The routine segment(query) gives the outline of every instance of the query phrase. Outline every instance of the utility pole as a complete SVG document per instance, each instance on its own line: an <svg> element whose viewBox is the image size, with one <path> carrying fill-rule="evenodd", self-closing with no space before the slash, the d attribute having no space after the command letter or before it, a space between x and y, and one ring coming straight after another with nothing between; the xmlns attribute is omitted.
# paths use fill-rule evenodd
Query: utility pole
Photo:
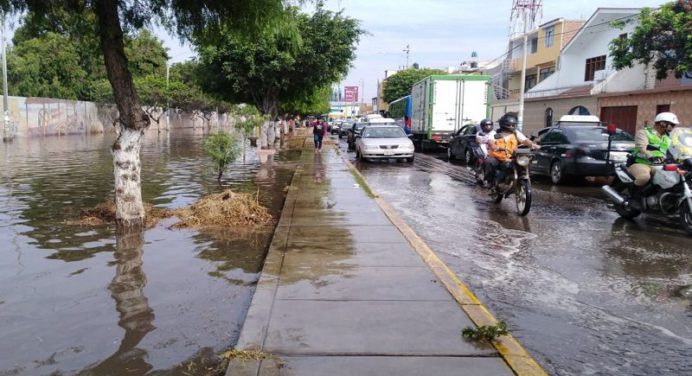
<svg viewBox="0 0 692 376"><path fill-rule="evenodd" d="M402 51L406 53L406 62L405 69L408 69L409 67L409 62L410 46L411 45L407 44L405 49Z"/></svg>
<svg viewBox="0 0 692 376"><path fill-rule="evenodd" d="M8 94L7 71L6 59L5 30L5 15L3 12L2 16L1 25L2 29L0 38L0 42L2 45L2 63L3 85L3 127L4 131L3 136L3 141L11 141L13 137L12 131L10 128L9 109L8 102Z"/></svg>
<svg viewBox="0 0 692 376"><path fill-rule="evenodd" d="M521 72L520 93L519 103L518 122L517 127L519 131L523 131L524 100L525 83L526 73L527 49L527 44L528 38L527 33L528 13L524 12L523 49L522 68Z"/></svg>
<svg viewBox="0 0 692 376"><path fill-rule="evenodd" d="M527 32L534 29L538 19L542 18L542 0L513 0L513 4L510 19L510 50L512 46L512 39L517 36L520 23L523 30L523 51L519 103L518 119L517 129L523 130L525 88L526 74L526 64L528 52L528 37Z"/></svg>

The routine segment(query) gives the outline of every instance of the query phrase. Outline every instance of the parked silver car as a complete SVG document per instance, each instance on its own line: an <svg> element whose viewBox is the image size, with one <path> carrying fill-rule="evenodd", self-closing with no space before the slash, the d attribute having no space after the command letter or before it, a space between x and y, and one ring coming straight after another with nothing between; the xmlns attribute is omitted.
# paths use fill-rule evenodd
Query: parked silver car
<svg viewBox="0 0 692 376"><path fill-rule="evenodd" d="M414 159L414 147L413 143L406 134L401 127L394 125L377 125L375 126L366 126L356 138L356 158L360 161L367 159L390 159L405 160L412 163Z"/></svg>

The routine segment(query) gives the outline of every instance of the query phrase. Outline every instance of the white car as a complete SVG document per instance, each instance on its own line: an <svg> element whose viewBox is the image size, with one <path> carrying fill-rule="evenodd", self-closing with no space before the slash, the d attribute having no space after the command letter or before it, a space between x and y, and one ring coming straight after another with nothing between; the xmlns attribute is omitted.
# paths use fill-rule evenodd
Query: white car
<svg viewBox="0 0 692 376"><path fill-rule="evenodd" d="M356 139L356 158L360 161L367 159L390 159L405 160L412 163L414 159L414 147L413 143L406 134L401 127L394 125L367 125Z"/></svg>

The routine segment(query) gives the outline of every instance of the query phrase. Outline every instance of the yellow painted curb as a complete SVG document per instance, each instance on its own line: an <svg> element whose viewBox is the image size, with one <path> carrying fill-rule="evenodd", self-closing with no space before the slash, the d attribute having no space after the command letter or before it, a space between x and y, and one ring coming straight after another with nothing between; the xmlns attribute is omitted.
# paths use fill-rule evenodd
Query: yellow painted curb
<svg viewBox="0 0 692 376"><path fill-rule="evenodd" d="M385 214L400 231L457 302L473 323L478 326L485 325L493 325L497 323L496 319L468 288L417 234L405 222L389 204L377 195L375 201ZM516 375L521 376L548 375L545 371L530 355L512 335L506 335L500 337L492 343L502 358ZM351 169L367 183L364 177L346 157L342 156L347 166ZM373 192L372 187L367 187Z"/></svg>

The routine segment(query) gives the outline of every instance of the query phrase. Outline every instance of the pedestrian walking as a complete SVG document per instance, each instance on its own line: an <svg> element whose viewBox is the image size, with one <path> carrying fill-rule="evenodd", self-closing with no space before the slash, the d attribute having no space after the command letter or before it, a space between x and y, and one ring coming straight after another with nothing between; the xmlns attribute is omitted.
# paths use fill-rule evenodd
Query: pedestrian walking
<svg viewBox="0 0 692 376"><path fill-rule="evenodd" d="M320 152L321 150L323 139L325 135L327 127L326 122L320 120L316 120L313 130L313 135L315 146L315 153Z"/></svg>

